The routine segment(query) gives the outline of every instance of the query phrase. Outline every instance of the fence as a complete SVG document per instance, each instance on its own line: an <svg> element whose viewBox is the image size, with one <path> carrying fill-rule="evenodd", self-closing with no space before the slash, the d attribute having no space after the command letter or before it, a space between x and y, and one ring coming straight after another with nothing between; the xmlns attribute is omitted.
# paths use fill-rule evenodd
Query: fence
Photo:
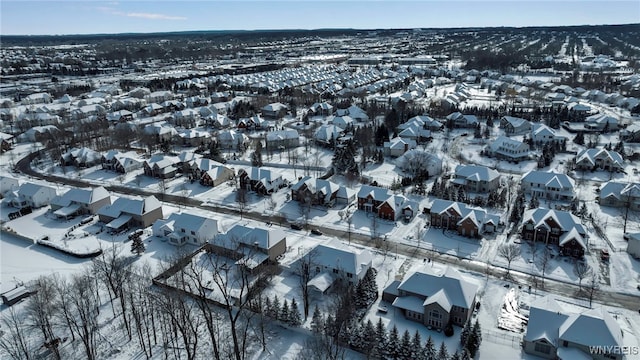
<svg viewBox="0 0 640 360"><path fill-rule="evenodd" d="M492 342L498 344L507 345L513 348L517 349L521 347L522 337L517 335L511 335L506 333L502 333L487 329L483 329L482 334L483 340Z"/></svg>

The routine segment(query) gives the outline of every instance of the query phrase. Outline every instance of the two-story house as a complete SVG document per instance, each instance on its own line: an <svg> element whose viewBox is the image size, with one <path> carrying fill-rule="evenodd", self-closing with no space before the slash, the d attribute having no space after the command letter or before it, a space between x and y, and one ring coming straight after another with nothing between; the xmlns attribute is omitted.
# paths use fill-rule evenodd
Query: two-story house
<svg viewBox="0 0 640 360"><path fill-rule="evenodd" d="M542 242L546 244L559 246L563 255L571 256L579 258L583 256L586 249L587 239L587 234L579 218L569 212L542 208L538 208L525 211L523 218L522 232L521 233L523 239L538 242Z"/></svg>
<svg viewBox="0 0 640 360"><path fill-rule="evenodd" d="M220 234L208 243L208 249L213 252L233 257L237 259L236 264L243 266L252 271L259 269L263 265L269 263L274 263L286 250L286 234L282 229L271 228L267 229L258 227L254 228L238 224L231 227L225 234Z"/></svg>
<svg viewBox="0 0 640 360"><path fill-rule="evenodd" d="M447 267L438 272L426 267L424 269L413 273L403 280L396 280L383 291L382 299L392 304L393 308L398 308L407 319L421 323L431 328L442 329L450 323L462 327L471 318L476 302L476 296L478 289L478 285L463 277L459 271L451 267Z"/></svg>
<svg viewBox="0 0 640 360"><path fill-rule="evenodd" d="M150 226L157 220L163 218L162 205L154 196L150 196L143 199L118 198L110 205L106 205L99 209L97 213L101 222L105 224L108 229L113 232L119 231L130 226L137 226L144 228Z"/></svg>
<svg viewBox="0 0 640 360"><path fill-rule="evenodd" d="M531 138L534 144L539 145L550 144L554 144L560 145L566 142L566 137L557 134L555 130L543 124L533 124L531 132Z"/></svg>
<svg viewBox="0 0 640 360"><path fill-rule="evenodd" d="M521 188L526 194L539 199L570 201L575 197L574 190L574 180L565 174L552 172L538 171L533 170L526 173L521 180Z"/></svg>
<svg viewBox="0 0 640 360"><path fill-rule="evenodd" d="M598 201L601 206L620 207L625 208L627 207L632 210L640 210L640 183L623 183L610 181L601 186L598 196Z"/></svg>
<svg viewBox="0 0 640 360"><path fill-rule="evenodd" d="M480 193L486 193L499 188L500 184L500 173L495 170L485 166L475 165L457 165L454 174L455 178L451 180L451 183L457 186L462 186L466 191Z"/></svg>
<svg viewBox="0 0 640 360"><path fill-rule="evenodd" d="M238 172L238 176L241 188L255 192L259 194L266 195L272 193L285 186L285 182L281 174L275 173L274 171L262 168L255 167L251 167L247 169L240 169Z"/></svg>
<svg viewBox="0 0 640 360"><path fill-rule="evenodd" d="M503 136L499 136L484 149L485 154L498 159L512 161L517 163L517 162L529 159L530 155L530 149L529 145L520 141Z"/></svg>
<svg viewBox="0 0 640 360"><path fill-rule="evenodd" d="M300 145L300 136L296 129L288 129L286 130L272 131L265 133L265 140L266 146L264 147L268 150L287 149L297 147Z"/></svg>
<svg viewBox="0 0 640 360"><path fill-rule="evenodd" d="M51 200L51 210L55 216L66 218L80 214L96 214L99 209L103 207L111 204L111 200L109 192L104 187L100 186L92 189L71 189L62 195Z"/></svg>
<svg viewBox="0 0 640 360"><path fill-rule="evenodd" d="M459 112L454 112L446 117L447 121L451 123L455 128L475 128L479 123L478 118L474 115L463 114Z"/></svg>
<svg viewBox="0 0 640 360"><path fill-rule="evenodd" d="M500 120L500 128L504 131L507 136L522 135L526 134L530 132L532 127L530 122L528 120L521 118L509 116L503 116Z"/></svg>
<svg viewBox="0 0 640 360"><path fill-rule="evenodd" d="M493 233L499 224L500 220L499 215L489 214L485 209L471 208L467 204L446 200L436 199L431 206L430 211L430 223L432 227L449 229L457 231L459 235L470 237L478 237L483 234L488 233Z"/></svg>
<svg viewBox="0 0 640 360"><path fill-rule="evenodd" d="M355 199L355 193L353 190L327 180L313 178L309 176L306 176L302 178L295 184L291 186L291 199L298 201L310 201L311 204L330 205L334 203L345 204L349 203Z"/></svg>
<svg viewBox="0 0 640 360"><path fill-rule="evenodd" d="M414 217L418 210L418 204L401 195L394 195L390 190L373 186L363 185L358 192L357 196L358 204L358 209L375 213L380 218L390 220L397 220L401 218L408 220Z"/></svg>
<svg viewBox="0 0 640 360"><path fill-rule="evenodd" d="M218 234L218 227L217 220L188 213L173 213L166 219L159 219L154 222L152 228L153 235L157 236L173 245L180 246L188 243L194 245L203 245L213 240Z"/></svg>
<svg viewBox="0 0 640 360"><path fill-rule="evenodd" d="M618 172L624 170L624 161L622 157L618 152L608 150L604 149L584 149L577 154L575 158L575 167L577 170L588 171L592 171L601 170L613 172Z"/></svg>

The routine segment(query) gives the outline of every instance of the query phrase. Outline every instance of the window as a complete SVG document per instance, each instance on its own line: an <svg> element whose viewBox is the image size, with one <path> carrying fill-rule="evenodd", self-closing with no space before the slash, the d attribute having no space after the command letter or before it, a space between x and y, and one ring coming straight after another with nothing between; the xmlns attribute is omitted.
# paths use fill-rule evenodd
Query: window
<svg viewBox="0 0 640 360"><path fill-rule="evenodd" d="M334 267L333 272L333 273L338 274L338 269L335 269Z"/></svg>
<svg viewBox="0 0 640 360"><path fill-rule="evenodd" d="M196 235L195 231L192 230L191 233L191 235Z"/></svg>
<svg viewBox="0 0 640 360"><path fill-rule="evenodd" d="M351 273L347 273L347 277L349 278L353 278L353 274Z"/></svg>
<svg viewBox="0 0 640 360"><path fill-rule="evenodd" d="M549 354L551 351L551 346L547 344L541 343L535 343L535 349L534 347L535 352L543 353L545 354Z"/></svg>
<svg viewBox="0 0 640 360"><path fill-rule="evenodd" d="M568 341L564 340L566 341L563 341L563 346L566 347L568 346Z"/></svg>
<svg viewBox="0 0 640 360"><path fill-rule="evenodd" d="M431 310L430 313L430 317L434 318L435 319L441 319L442 317L438 310Z"/></svg>
<svg viewBox="0 0 640 360"><path fill-rule="evenodd" d="M185 229L181 229L181 232L184 233L185 233Z"/></svg>

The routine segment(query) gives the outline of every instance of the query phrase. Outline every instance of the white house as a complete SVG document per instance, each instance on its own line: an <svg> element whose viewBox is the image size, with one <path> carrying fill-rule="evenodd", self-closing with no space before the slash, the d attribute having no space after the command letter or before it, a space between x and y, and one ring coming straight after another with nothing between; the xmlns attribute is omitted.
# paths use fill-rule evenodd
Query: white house
<svg viewBox="0 0 640 360"><path fill-rule="evenodd" d="M345 109L337 109L336 111L336 115L339 116L345 116L347 115L359 122L362 122L369 121L369 118L365 111L355 105L351 105L349 108Z"/></svg>
<svg viewBox="0 0 640 360"><path fill-rule="evenodd" d="M272 131L266 133L265 137L266 149L271 150L279 149L283 148L285 149L292 148L296 147L300 145L300 137L296 129L287 129L286 130Z"/></svg>
<svg viewBox="0 0 640 360"><path fill-rule="evenodd" d="M602 206L621 207L628 207L632 210L640 210L640 183L623 183L610 181L601 186L598 197L599 204Z"/></svg>
<svg viewBox="0 0 640 360"><path fill-rule="evenodd" d="M309 258L311 262L311 274L313 277L309 280L308 285L320 293L325 293L337 279L348 282L355 285L364 278L366 273L372 264L373 255L369 250L350 247L337 240L333 240L328 243L318 245L309 252L310 253L304 256Z"/></svg>
<svg viewBox="0 0 640 360"><path fill-rule="evenodd" d="M577 170L592 171L597 170L612 171L622 171L624 168L624 161L621 155L617 152L608 150L604 149L584 149L577 154L575 158L575 166Z"/></svg>
<svg viewBox="0 0 640 360"><path fill-rule="evenodd" d="M249 139L245 134L232 130L225 130L219 132L217 136L218 143L220 148L225 149L238 149L245 146Z"/></svg>
<svg viewBox="0 0 640 360"><path fill-rule="evenodd" d="M531 131L531 123L525 119L509 116L503 116L500 121L500 128L504 130L504 131L507 136L519 135L523 135Z"/></svg>
<svg viewBox="0 0 640 360"><path fill-rule="evenodd" d="M17 190L19 187L19 183L17 179L10 177L4 176L0 176L0 197L4 197L6 193L12 192Z"/></svg>
<svg viewBox="0 0 640 360"><path fill-rule="evenodd" d="M258 227L253 228L238 224L230 228L226 233L217 235L209 244L210 248L216 251L224 253L232 252L243 256L235 263L254 269L268 261L275 262L279 256L283 254L286 250L286 233L281 229L271 228L267 229Z"/></svg>
<svg viewBox="0 0 640 360"><path fill-rule="evenodd" d="M459 112L454 112L445 118L452 123L453 127L460 128L474 128L480 123L475 115L469 115L463 114Z"/></svg>
<svg viewBox="0 0 640 360"><path fill-rule="evenodd" d="M529 159L530 151L529 145L517 140L503 136L499 136L485 148L485 154L499 159L517 162Z"/></svg>
<svg viewBox="0 0 640 360"><path fill-rule="evenodd" d="M539 171L532 170L523 175L521 182L521 189L527 194L538 199L559 200L572 200L574 197L574 180L565 174L560 173Z"/></svg>
<svg viewBox="0 0 640 360"><path fill-rule="evenodd" d="M314 132L314 140L318 143L325 145L330 145L338 143L338 138L342 136L343 132L343 129L335 125L322 125Z"/></svg>
<svg viewBox="0 0 640 360"><path fill-rule="evenodd" d="M7 193L7 199L11 198L10 201L10 205L16 208L23 208L27 207L36 208L42 207L50 204L51 200L57 196L56 189L48 186L31 183L23 183L15 193Z"/></svg>
<svg viewBox="0 0 640 360"><path fill-rule="evenodd" d="M534 144L540 145L547 144L561 144L566 142L566 137L558 135L555 130L543 124L533 124L531 132L531 138Z"/></svg>
<svg viewBox="0 0 640 360"><path fill-rule="evenodd" d="M398 157L402 155L409 150L413 149L417 147L416 141L409 139L404 139L400 137L395 137L397 138L392 139L388 142L384 142L384 151L385 155L394 157Z"/></svg>
<svg viewBox="0 0 640 360"><path fill-rule="evenodd" d="M168 241L171 245L181 246L188 243L195 245L203 245L213 240L218 234L218 227L217 220L187 213L173 213L166 219L160 219L155 221L152 227L153 235Z"/></svg>
<svg viewBox="0 0 640 360"><path fill-rule="evenodd" d="M343 116L335 116L331 118L329 122L334 125L335 125L344 130L345 129L350 126L354 124L354 119L347 115Z"/></svg>
<svg viewBox="0 0 640 360"><path fill-rule="evenodd" d="M586 118L584 127L587 129L602 131L606 132L618 130L618 119L609 115L603 113L599 114L592 115Z"/></svg>

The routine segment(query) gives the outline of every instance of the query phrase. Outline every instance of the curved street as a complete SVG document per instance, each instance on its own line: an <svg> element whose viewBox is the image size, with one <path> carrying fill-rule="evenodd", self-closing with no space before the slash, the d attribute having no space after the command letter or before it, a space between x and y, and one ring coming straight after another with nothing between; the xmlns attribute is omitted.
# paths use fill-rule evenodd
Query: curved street
<svg viewBox="0 0 640 360"><path fill-rule="evenodd" d="M431 259L437 262L454 265L458 268L482 274L489 278L497 279L520 285L524 288L530 285L535 288L532 275L512 270L510 272L508 280L504 280L507 273L506 268L482 262L460 258L426 249L397 242L390 238L384 242L389 245L378 251L385 251L393 257L395 253L416 259ZM178 205L186 205L224 214L240 215L239 210L212 205L203 205L200 200L178 196L144 191L140 189L111 185L105 187L108 191L122 194L144 196L154 195L163 201ZM633 295L599 288L593 295L593 302L624 308L635 311L640 311L640 295ZM14 169L26 175L51 182L77 187L86 187L93 185L81 180L39 173L31 168L31 162L39 153L34 152L19 160ZM549 279L545 279L543 290L571 298L579 298L588 300L589 296L585 290L580 290L578 286L572 283ZM325 234L366 246L375 247L370 235L353 232L314 225ZM263 222L286 223L286 218L282 216L265 215L257 212L250 212L244 211L243 216L250 219Z"/></svg>

